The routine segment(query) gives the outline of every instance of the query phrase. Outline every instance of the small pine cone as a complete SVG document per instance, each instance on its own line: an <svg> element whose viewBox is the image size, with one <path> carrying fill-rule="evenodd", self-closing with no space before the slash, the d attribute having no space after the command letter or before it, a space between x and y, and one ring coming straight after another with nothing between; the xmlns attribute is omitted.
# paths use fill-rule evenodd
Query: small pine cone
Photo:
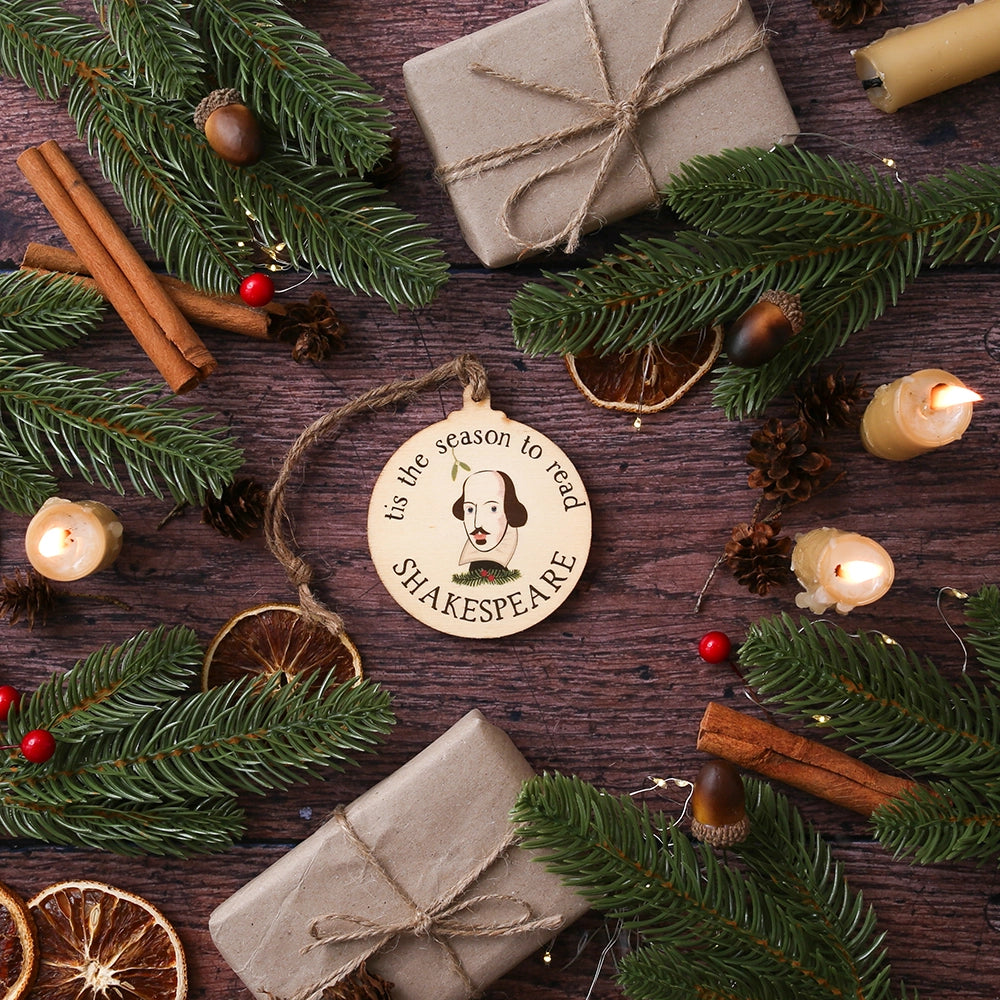
<svg viewBox="0 0 1000 1000"><path fill-rule="evenodd" d="M799 501L808 499L819 484L820 475L831 465L829 457L822 451L809 448L808 444L809 428L805 421L798 420L786 427L777 418L772 418L751 435L751 449L746 458L747 463L755 468L748 477L748 485L752 488L761 488L766 498L771 500L784 499Z"/></svg>
<svg viewBox="0 0 1000 1000"><path fill-rule="evenodd" d="M326 358L333 349L342 348L346 328L325 296L319 292L314 292L306 303L294 303L288 306L284 315L275 314L271 320L270 335L273 339L293 343L292 358L299 363L306 361L318 362Z"/></svg>
<svg viewBox="0 0 1000 1000"><path fill-rule="evenodd" d="M883 0L812 0L812 4L821 18L829 22L836 29L860 25L868 17L878 16L884 8Z"/></svg>
<svg viewBox="0 0 1000 1000"><path fill-rule="evenodd" d="M765 596L771 587L788 583L791 578L791 557L792 539L779 535L781 528L780 522L774 521L769 523L759 521L751 524L743 523L736 525L732 531L731 540L726 544L724 552L726 564L738 582L758 596Z"/></svg>
<svg viewBox="0 0 1000 1000"><path fill-rule="evenodd" d="M321 1000L392 1000L391 993L394 983L369 972L363 962L355 971L334 985L324 988Z"/></svg>
<svg viewBox="0 0 1000 1000"><path fill-rule="evenodd" d="M33 571L23 574L18 570L13 577L0 577L0 617L7 617L12 625L23 618L28 624L29 628L33 628L36 620L43 624L58 603L59 593L51 585L47 579Z"/></svg>
<svg viewBox="0 0 1000 1000"><path fill-rule="evenodd" d="M266 505L267 491L252 479L242 478L234 481L226 486L218 497L211 497L206 501L202 514L202 522L211 525L223 534L238 540L245 538L262 523Z"/></svg>
<svg viewBox="0 0 1000 1000"><path fill-rule="evenodd" d="M856 425L860 419L855 405L868 397L868 392L860 383L860 373L848 380L839 369L837 372L818 376L799 385L794 392L794 403L799 418L807 423L811 430L824 435L833 427L851 427Z"/></svg>

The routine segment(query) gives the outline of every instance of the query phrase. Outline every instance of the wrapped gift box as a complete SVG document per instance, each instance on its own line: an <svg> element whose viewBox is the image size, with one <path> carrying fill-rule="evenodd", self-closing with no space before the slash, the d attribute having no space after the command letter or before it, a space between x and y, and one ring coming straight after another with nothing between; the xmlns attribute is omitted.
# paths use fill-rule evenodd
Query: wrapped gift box
<svg viewBox="0 0 1000 1000"><path fill-rule="evenodd" d="M656 193L685 159L741 146L772 146L789 140L799 130L750 7L744 0L553 0L408 60L403 67L407 95L453 203L459 224L471 249L489 267L501 266L566 239L566 225L581 211L584 233L656 203ZM662 37L666 41L665 58L649 76ZM633 111L631 134L615 132ZM487 159L459 169L470 157ZM606 68L610 94L602 79L602 62ZM587 30L590 11L596 35Z"/></svg>
<svg viewBox="0 0 1000 1000"><path fill-rule="evenodd" d="M504 974L588 908L582 897L566 887L525 849L508 845L514 832L508 816L522 785L533 772L507 735L474 710L399 770L369 790L218 907L210 917L210 933L220 952L258 1000L319 1000L324 989L366 960L367 970L394 983L393 1000L461 1000Z"/></svg>

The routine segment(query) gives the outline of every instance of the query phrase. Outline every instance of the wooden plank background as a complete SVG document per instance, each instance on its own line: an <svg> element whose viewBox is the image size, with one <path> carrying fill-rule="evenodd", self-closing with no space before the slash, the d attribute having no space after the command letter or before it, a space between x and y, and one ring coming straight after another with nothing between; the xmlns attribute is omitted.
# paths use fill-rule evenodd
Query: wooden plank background
<svg viewBox="0 0 1000 1000"><path fill-rule="evenodd" d="M247 450L246 473L269 485L296 435L316 417L390 378L416 376L464 351L475 351L489 372L494 406L550 437L571 456L589 490L595 524L592 554L579 588L554 616L527 632L489 643L439 635L402 613L380 585L368 557L365 530L368 497L378 471L400 443L461 404L457 386L428 395L400 411L353 421L335 443L316 448L293 484L291 507L299 547L317 569L320 596L344 615L370 675L392 691L399 723L384 750L347 774L246 801L250 826L246 840L222 855L190 861L133 860L9 839L2 844L0 878L28 894L62 877L104 878L154 900L178 926L190 961L192 997L208 1000L249 996L208 940L207 917L219 902L314 830L331 809L386 776L474 706L504 728L535 767L572 773L620 793L641 788L649 773L692 778L702 758L694 747L698 721L709 699L756 712L729 668L702 663L695 648L705 630L721 627L738 642L757 618L793 608L794 587L755 598L722 573L699 614L694 599L732 527L753 509L744 458L756 421L728 422L710 404L707 384L636 431L628 417L595 409L574 390L559 358L525 358L512 342L506 308L519 287L538 273L537 262L490 273L477 265L463 243L404 95L400 66L407 58L532 6L531 0L312 0L294 9L346 63L372 82L395 112L405 171L392 187L393 198L431 224L453 264L451 278L433 306L397 315L379 302L347 296L320 279L310 286L329 293L349 330L345 349L321 365L295 365L284 347L206 331L220 368L189 400L218 410ZM962 376L985 396L963 441L911 462L891 466L867 455L851 432L833 436L828 450L846 475L836 487L786 515L789 533L829 524L875 536L895 558L897 581L887 597L843 621L848 628L877 628L900 637L958 676L963 653L945 622L960 618L955 604L935 605L938 587L974 588L1000 580L996 509L1000 384L1000 274L996 267L969 266L923 275L885 316L854 338L833 359L871 388L920 367L941 366ZM150 497L109 498L77 481L63 492L111 500L127 527L125 548L113 569L71 586L59 614L42 627L1 626L0 679L28 690L96 648L162 622L190 625L206 643L229 615L257 601L294 599L283 573L258 536L237 544L203 525L194 510L160 528L169 505ZM888 116L870 106L855 79L850 51L897 27L949 9L944 0L900 0L859 27L836 32L803 0L772 5L752 0L771 28L773 57L810 149L876 165L874 155L895 157L901 177L911 182L962 164L998 161L999 74ZM881 849L862 819L792 791L791 798L828 838L850 881L877 909L896 977L932 1000L996 1000L1000 995L1000 884L995 865L912 866ZM22 148L52 137L63 144L124 224L119 202L86 154L61 103L43 104L15 80L0 83L0 261L15 265L29 239L64 245L60 234L13 163ZM613 956L597 974L606 932L589 916L559 935L551 965L533 956L486 991L487 1000L553 1000L590 995L614 998ZM113 316L76 356L76 361L145 378L152 369ZM6 575L24 567L24 518L0 515L0 569ZM595 256L621 235L665 231L671 221L643 216L587 239L582 255ZM131 611L87 598L88 591L125 601ZM666 794L656 806L679 811L682 796Z"/></svg>

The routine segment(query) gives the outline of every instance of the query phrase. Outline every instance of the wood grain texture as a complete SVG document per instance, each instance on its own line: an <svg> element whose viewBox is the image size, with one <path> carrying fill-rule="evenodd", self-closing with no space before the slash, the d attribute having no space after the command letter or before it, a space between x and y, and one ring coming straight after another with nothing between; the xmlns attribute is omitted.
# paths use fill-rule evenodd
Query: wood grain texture
<svg viewBox="0 0 1000 1000"><path fill-rule="evenodd" d="M245 841L223 855L190 861L130 860L9 840L2 845L0 878L27 894L63 877L101 877L151 898L176 922L189 955L193 998L247 1000L249 995L211 946L206 919L215 905L318 827L330 810L386 776L474 706L504 728L535 767L577 774L618 793L642 788L650 774L692 777L701 760L694 743L704 706L712 700L757 713L731 670L700 661L696 642L708 628L724 628L737 642L760 616L794 610L792 587L755 599L724 573L716 577L700 614L694 600L732 528L753 510L744 458L755 422L728 422L710 403L707 383L635 431L629 418L595 409L574 390L559 359L526 358L513 346L506 308L524 281L569 263L559 256L490 273L477 266L463 242L404 97L400 66L418 53L532 6L528 0L312 0L294 8L337 55L383 93L396 115L405 169L391 195L433 226L453 266L451 279L430 308L396 314L379 302L347 296L320 280L350 331L345 348L322 365L295 365L285 346L203 331L219 369L185 401L217 410L247 450L246 473L269 484L297 433L315 418L385 380L419 375L462 351L475 351L489 371L493 406L538 429L567 452L587 485L594 518L592 555L578 589L554 616L527 632L491 643L433 633L401 612L380 585L368 557L365 528L369 492L382 466L403 441L461 404L458 387L427 395L398 412L377 413L351 422L334 442L313 448L291 487L289 501L297 544L316 569L319 596L344 616L370 675L392 691L399 722L384 750L350 772L246 801L250 826ZM971 589L1000 580L997 501L1000 484L1000 269L972 266L923 275L885 316L847 343L832 360L871 388L912 370L939 366L954 371L985 396L963 441L911 462L890 465L866 455L854 433L835 433L827 449L846 475L836 486L786 515L789 534L830 523L876 537L896 560L896 583L886 598L843 621L851 629L877 628L904 639L958 677L963 653L935 608L938 587ZM151 497L112 497L77 481L64 487L71 496L104 499L118 509L127 529L124 551L113 569L70 586L60 612L43 627L0 626L0 679L28 690L96 648L162 622L189 624L206 643L229 615L256 601L294 599L290 585L258 536L236 544L203 524L193 509L158 528L170 505ZM850 50L947 7L929 0L903 0L860 27L835 32L804 2L769 5L753 0L773 31L772 54L810 149L867 162L868 151L894 157L910 182L958 165L1000 159L995 123L1000 74L888 116L871 108L855 80ZM911 866L874 844L865 820L797 792L788 793L831 842L850 880L877 909L896 977L931 1000L997 1000L1000 994L1000 879L994 866ZM0 122L0 262L15 265L29 240L65 245L13 162L24 147L57 138L133 239L139 240L59 103L42 103L17 81L3 80ZM607 940L601 922L590 916L559 936L551 966L532 957L485 992L488 1000L562 1000L585 996ZM139 378L154 374L120 322L111 317L72 359ZM644 215L587 238L578 260L597 255L624 234L647 235L668 230L671 220ZM0 573L26 567L22 541L27 518L0 515ZM619 996L609 957L591 995L597 1000ZM650 799L657 808L680 810L681 793ZM85 595L108 596L131 605L129 612Z"/></svg>

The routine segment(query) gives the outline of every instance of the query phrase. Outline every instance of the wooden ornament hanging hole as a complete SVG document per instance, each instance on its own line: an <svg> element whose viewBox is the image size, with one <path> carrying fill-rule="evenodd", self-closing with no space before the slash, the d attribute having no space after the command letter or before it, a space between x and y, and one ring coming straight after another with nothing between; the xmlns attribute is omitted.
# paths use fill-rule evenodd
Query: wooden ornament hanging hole
<svg viewBox="0 0 1000 1000"><path fill-rule="evenodd" d="M588 497L580 476L564 452L542 434L490 407L489 397L476 402L466 388L463 407L411 437L389 459L374 486L368 513L368 544L375 567L389 594L408 614L437 631L470 638L496 638L523 631L551 615L571 594L585 567L591 543L592 518Z"/></svg>

